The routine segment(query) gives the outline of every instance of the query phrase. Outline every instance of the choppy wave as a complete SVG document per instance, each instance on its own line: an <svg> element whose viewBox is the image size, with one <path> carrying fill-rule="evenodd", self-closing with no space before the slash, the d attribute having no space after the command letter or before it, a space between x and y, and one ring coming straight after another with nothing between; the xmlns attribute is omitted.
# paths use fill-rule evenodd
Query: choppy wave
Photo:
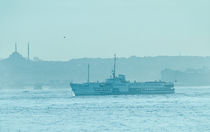
<svg viewBox="0 0 210 132"><path fill-rule="evenodd" d="M210 115L209 111L210 107L210 87L176 87L176 94L168 95L145 95L123 96L102 96L74 97L70 90L0 90L0 131L6 132L15 131L19 132L44 131L42 132L50 131L54 132L56 131L60 132L69 131L121 131L152 131L156 132L169 131L210 131Z"/></svg>

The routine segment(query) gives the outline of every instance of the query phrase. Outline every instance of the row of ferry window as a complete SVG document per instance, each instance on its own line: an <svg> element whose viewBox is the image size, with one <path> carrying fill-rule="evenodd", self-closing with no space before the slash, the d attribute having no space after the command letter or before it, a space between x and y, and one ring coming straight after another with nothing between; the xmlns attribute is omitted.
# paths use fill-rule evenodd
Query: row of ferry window
<svg viewBox="0 0 210 132"><path fill-rule="evenodd" d="M139 91L152 91L156 90L160 91L161 90L166 90L163 88L157 88L159 89L155 88L151 88L150 87L146 88L130 88L130 90Z"/></svg>
<svg viewBox="0 0 210 132"><path fill-rule="evenodd" d="M145 86L163 86L163 84L145 84L139 83L135 83L131 85L133 85L138 86L136 85Z"/></svg>

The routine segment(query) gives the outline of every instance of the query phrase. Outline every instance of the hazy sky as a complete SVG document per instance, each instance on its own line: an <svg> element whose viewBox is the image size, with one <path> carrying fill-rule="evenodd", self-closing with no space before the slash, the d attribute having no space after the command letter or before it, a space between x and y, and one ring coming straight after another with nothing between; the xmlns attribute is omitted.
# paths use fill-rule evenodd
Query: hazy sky
<svg viewBox="0 0 210 132"><path fill-rule="evenodd" d="M0 0L0 58L5 58L13 51L15 42L18 44L18 51L25 56L27 55L27 41L31 46L31 56L43 59L56 60L67 60L72 58L89 57L112 57L114 53L123 57L128 57L133 55L138 56L175 55L191 55L210 56L210 0Z"/></svg>

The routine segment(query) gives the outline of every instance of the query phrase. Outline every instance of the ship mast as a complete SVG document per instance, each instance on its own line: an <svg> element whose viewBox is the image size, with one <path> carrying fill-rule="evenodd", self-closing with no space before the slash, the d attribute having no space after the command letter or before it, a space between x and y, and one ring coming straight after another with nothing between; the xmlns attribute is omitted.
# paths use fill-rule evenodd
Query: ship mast
<svg viewBox="0 0 210 132"><path fill-rule="evenodd" d="M89 69L90 67L88 63L88 85L89 83Z"/></svg>
<svg viewBox="0 0 210 132"><path fill-rule="evenodd" d="M116 54L114 54L114 67L113 74L113 78L116 78Z"/></svg>

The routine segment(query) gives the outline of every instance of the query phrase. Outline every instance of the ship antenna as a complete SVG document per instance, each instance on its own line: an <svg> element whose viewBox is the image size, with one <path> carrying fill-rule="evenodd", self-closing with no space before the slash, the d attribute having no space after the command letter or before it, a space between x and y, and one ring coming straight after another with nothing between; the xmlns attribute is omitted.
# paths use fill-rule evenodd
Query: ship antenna
<svg viewBox="0 0 210 132"><path fill-rule="evenodd" d="M89 69L90 67L88 63L88 85L89 83Z"/></svg>
<svg viewBox="0 0 210 132"><path fill-rule="evenodd" d="M114 79L116 76L116 54L114 54L114 64L113 77Z"/></svg>

